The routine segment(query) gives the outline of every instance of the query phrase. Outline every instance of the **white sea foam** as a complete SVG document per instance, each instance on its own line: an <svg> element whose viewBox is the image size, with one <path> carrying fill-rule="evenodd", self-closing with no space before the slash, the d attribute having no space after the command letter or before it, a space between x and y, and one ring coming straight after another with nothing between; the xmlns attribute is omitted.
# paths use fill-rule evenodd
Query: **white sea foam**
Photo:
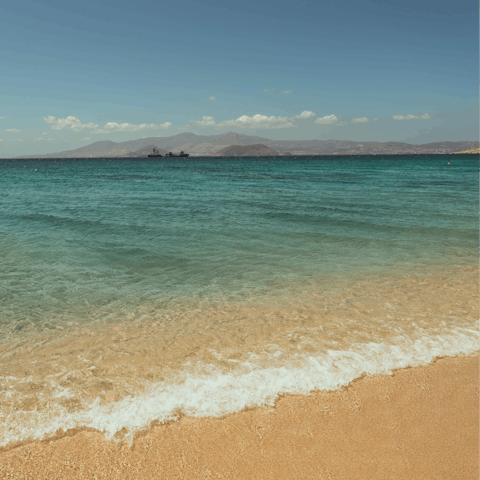
<svg viewBox="0 0 480 480"><path fill-rule="evenodd" d="M394 369L428 364L437 357L467 355L478 351L478 330L463 329L447 335L424 337L413 341L406 338L398 338L395 345L378 343L357 344L347 351L329 351L325 355L316 357L299 355L282 366L262 368L255 361L240 363L232 373L223 373L215 366L198 366L185 372L173 382L152 385L148 392L138 396L125 398L115 403L101 406L99 400L85 406L81 411L70 413L60 407L50 411L16 412L8 413L3 419L0 435L0 445L31 439L41 439L52 435L59 430L83 427L89 427L104 432L106 438L111 439L124 427L127 431L126 439L131 441L135 433L149 426L152 421L166 422L177 419L180 413L193 417L220 416L254 406L271 405L280 394L307 394L313 390L336 390L362 375L391 374Z"/></svg>

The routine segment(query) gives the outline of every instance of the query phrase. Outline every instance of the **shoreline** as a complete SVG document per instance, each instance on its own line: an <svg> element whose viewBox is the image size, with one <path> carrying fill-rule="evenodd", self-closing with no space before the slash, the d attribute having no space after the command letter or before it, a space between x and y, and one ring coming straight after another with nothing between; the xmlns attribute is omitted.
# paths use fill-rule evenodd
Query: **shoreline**
<svg viewBox="0 0 480 480"><path fill-rule="evenodd" d="M338 390L327 392L317 391L307 395L286 395L276 400L274 407L258 407L220 417L184 418L166 424L156 425L136 436L132 445L105 440L102 434L88 429L81 429L48 439L0 449L0 478L96 478L269 478L368 479L403 478L478 479L478 353L472 356L439 358L430 365L397 369L391 375L363 376Z"/></svg>
<svg viewBox="0 0 480 480"><path fill-rule="evenodd" d="M343 153L296 153L272 155L234 155L200 154L202 155L190 154L187 158L219 160L263 159L267 160L272 159L278 159L304 157L325 158L379 157L410 157L433 156L466 156L464 155L477 156L480 154L479 149L474 149L475 151L451 152L414 152L392 153L365 153L361 152L353 153L341 152ZM0 161L16 161L27 160L32 161L45 160L49 161L53 160L57 161L74 160L104 160L108 159L133 160L148 160L149 156L122 156L110 155L88 156L42 156L10 157L0 158ZM163 157L153 159L156 160L163 160L167 158L186 160L184 157Z"/></svg>

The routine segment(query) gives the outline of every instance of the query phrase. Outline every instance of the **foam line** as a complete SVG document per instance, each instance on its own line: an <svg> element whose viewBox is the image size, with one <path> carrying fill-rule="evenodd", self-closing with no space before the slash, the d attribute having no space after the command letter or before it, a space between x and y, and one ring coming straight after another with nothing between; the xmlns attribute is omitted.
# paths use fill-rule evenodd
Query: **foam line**
<svg viewBox="0 0 480 480"><path fill-rule="evenodd" d="M98 400L86 406L80 411L70 413L61 407L47 411L35 412L11 412L4 417L0 433L0 446L15 442L45 438L54 434L59 430L88 427L104 432L106 439L113 439L115 434L123 428L127 430L126 440L131 441L135 433L148 427L152 421L166 422L177 419L180 413L193 417L220 416L254 406L271 405L280 394L307 394L313 390L336 390L362 375L392 374L393 369L430 364L436 357L474 354L479 348L479 335L477 330L462 329L444 336L425 336L414 341L407 338L398 338L395 345L380 343L355 344L347 351L330 350L327 354L317 357L297 355L282 366L263 368L251 361L239 364L236 370L230 373L222 373L217 367L210 365L197 366L180 374L174 382L151 385L147 393L102 406Z"/></svg>

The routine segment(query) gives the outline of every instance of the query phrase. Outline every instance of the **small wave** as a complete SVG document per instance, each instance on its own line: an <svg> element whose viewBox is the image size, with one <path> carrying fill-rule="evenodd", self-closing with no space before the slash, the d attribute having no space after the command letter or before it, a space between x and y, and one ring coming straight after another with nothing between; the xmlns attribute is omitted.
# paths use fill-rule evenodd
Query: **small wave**
<svg viewBox="0 0 480 480"><path fill-rule="evenodd" d="M479 347L477 330L463 329L444 336L428 336L415 340L399 337L395 344L373 343L357 344L347 351L330 350L325 354L317 357L300 355L288 359L283 366L261 367L254 359L238 364L235 370L226 373L212 365L199 365L178 375L174 381L154 384L142 395L125 397L120 401L101 406L99 399L75 412L69 412L60 406L52 410L8 413L3 420L3 426L0 432L0 446L28 440L43 439L65 430L86 427L102 431L107 439L118 439L117 432L126 432L122 439L132 442L135 433L148 428L153 421L162 423L175 420L184 415L195 417L219 416L240 411L247 407L270 405L282 394L307 394L314 390L332 391L346 385L364 374L370 375L389 374L395 369L429 364L437 357L475 354Z"/></svg>

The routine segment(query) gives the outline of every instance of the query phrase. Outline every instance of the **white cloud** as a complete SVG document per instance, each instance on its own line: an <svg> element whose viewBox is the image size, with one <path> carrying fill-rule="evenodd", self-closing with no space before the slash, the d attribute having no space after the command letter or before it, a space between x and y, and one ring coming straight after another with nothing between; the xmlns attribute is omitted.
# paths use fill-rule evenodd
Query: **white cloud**
<svg viewBox="0 0 480 480"><path fill-rule="evenodd" d="M189 123L201 126L215 126L216 124L214 117L210 116L203 116L201 121L190 121Z"/></svg>
<svg viewBox="0 0 480 480"><path fill-rule="evenodd" d="M414 115L410 114L406 115L394 115L391 117L395 120L403 120L422 119L429 119L431 118L428 113L425 113L421 115Z"/></svg>
<svg viewBox="0 0 480 480"><path fill-rule="evenodd" d="M297 119L306 119L310 118L315 117L315 113L311 111L306 110L299 114L295 115L294 118Z"/></svg>
<svg viewBox="0 0 480 480"><path fill-rule="evenodd" d="M91 140L91 138L89 137L86 137L82 140L86 141L84 140Z"/></svg>
<svg viewBox="0 0 480 480"><path fill-rule="evenodd" d="M212 96L208 98L212 101L215 101L216 100L215 96Z"/></svg>
<svg viewBox="0 0 480 480"><path fill-rule="evenodd" d="M378 118L373 118L372 122L373 121L375 122L378 121Z"/></svg>
<svg viewBox="0 0 480 480"><path fill-rule="evenodd" d="M54 141L54 138L53 137L47 138L43 137L40 137L32 139L35 141Z"/></svg>
<svg viewBox="0 0 480 480"><path fill-rule="evenodd" d="M0 142L3 142L5 140L1 139L0 138Z"/></svg>
<svg viewBox="0 0 480 480"><path fill-rule="evenodd" d="M329 115L315 119L314 123L321 124L334 124L339 122L340 121L338 117L336 115L332 114L333 115Z"/></svg>
<svg viewBox="0 0 480 480"><path fill-rule="evenodd" d="M12 132L17 133L21 131L15 128L9 128L11 129L6 129L3 131L8 132Z"/></svg>
<svg viewBox="0 0 480 480"><path fill-rule="evenodd" d="M201 121L192 121L188 124L203 126L210 126L217 130L227 128L254 129L276 129L296 127L294 123L294 119L290 117L270 116L258 114L252 116L244 115L241 116L236 119L225 120L217 123L214 117L204 115Z"/></svg>
<svg viewBox="0 0 480 480"><path fill-rule="evenodd" d="M43 117L43 120L50 125L53 130L57 130L70 129L77 133L81 132L88 128L93 129L90 133L97 134L120 132L135 132L147 130L163 129L167 129L173 125L169 121L162 124L137 124L110 122L107 123L100 128L98 124L91 122L82 124L80 120L73 116L69 116L65 118L58 118L51 116Z"/></svg>
<svg viewBox="0 0 480 480"><path fill-rule="evenodd" d="M217 122L213 116L203 116L201 121L192 120L185 126L178 127L180 129L184 129L189 126L193 126L212 127L217 130L229 128L250 129L277 129L298 127L294 122L299 119L307 119L315 117L315 113L306 109L305 111L292 117L286 116L268 116L260 114L256 114L252 116L243 115L235 119L225 120Z"/></svg>
<svg viewBox="0 0 480 480"><path fill-rule="evenodd" d="M263 89L263 92L273 92L275 89L275 87L272 88L268 89L270 88Z"/></svg>
<svg viewBox="0 0 480 480"><path fill-rule="evenodd" d="M289 117L273 116L269 116L258 114L251 116L244 115L235 119L219 122L215 128L219 128L232 127L249 129L253 128L266 129L276 129L296 127L291 118Z"/></svg>
<svg viewBox="0 0 480 480"><path fill-rule="evenodd" d="M98 128L98 124L91 122L84 124L82 124L80 120L73 116L69 116L65 118L57 118L53 116L42 117L47 124L51 124L52 130L59 130L68 129L72 130L76 133L82 132L85 128Z"/></svg>
<svg viewBox="0 0 480 480"><path fill-rule="evenodd" d="M352 118L352 120L351 121L355 123L368 123L369 121L370 120L366 117L359 117L357 118Z"/></svg>
<svg viewBox="0 0 480 480"><path fill-rule="evenodd" d="M1 116L0 119L7 118L6 116Z"/></svg>
<svg viewBox="0 0 480 480"><path fill-rule="evenodd" d="M281 93L284 94L292 93L292 91L290 90L286 90Z"/></svg>
<svg viewBox="0 0 480 480"><path fill-rule="evenodd" d="M170 122L166 122L161 124L134 124L126 123L108 122L99 129L97 129L98 125L89 133L94 134L98 134L120 132L135 132L147 130L167 129L174 125Z"/></svg>
<svg viewBox="0 0 480 480"><path fill-rule="evenodd" d="M23 142L23 139L15 139L11 141L18 142Z"/></svg>
<svg viewBox="0 0 480 480"><path fill-rule="evenodd" d="M47 135L47 132L43 132L42 135Z"/></svg>

